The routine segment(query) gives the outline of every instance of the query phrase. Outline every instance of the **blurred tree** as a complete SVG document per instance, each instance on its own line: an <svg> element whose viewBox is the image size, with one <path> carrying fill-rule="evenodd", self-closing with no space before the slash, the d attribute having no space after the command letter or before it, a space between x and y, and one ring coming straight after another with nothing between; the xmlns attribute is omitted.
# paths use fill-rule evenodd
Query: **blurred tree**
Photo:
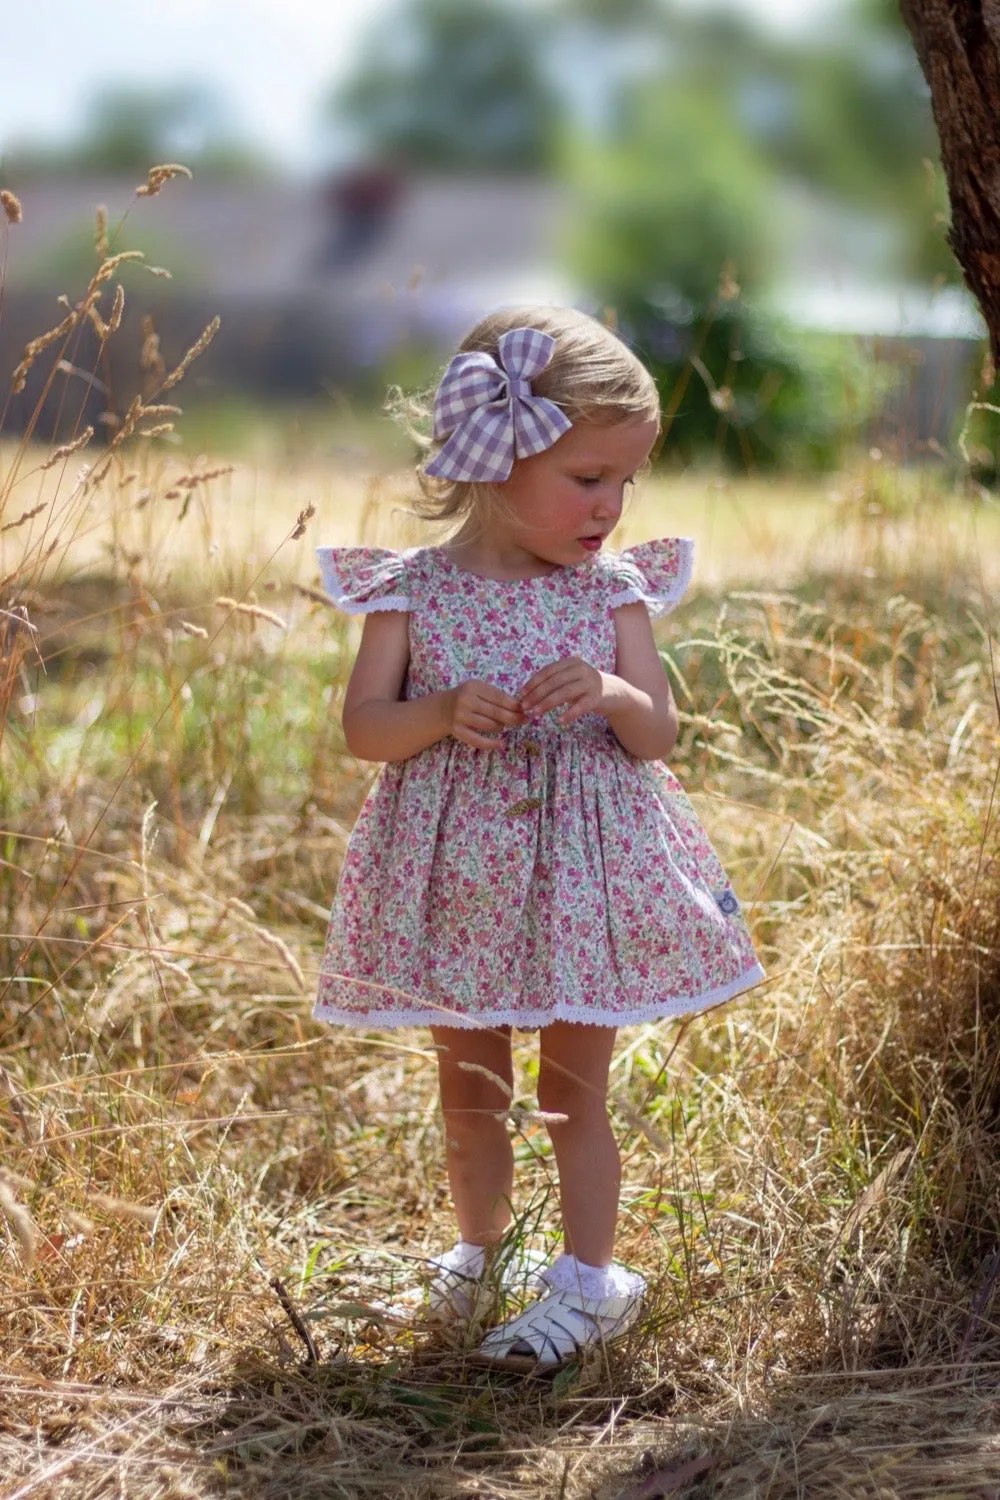
<svg viewBox="0 0 1000 1500"><path fill-rule="evenodd" d="M968 284L978 301L989 329L994 368L1000 364L1000 12L994 0L901 0L901 8L930 90L950 197L952 222L948 238Z"/></svg>
<svg viewBox="0 0 1000 1500"><path fill-rule="evenodd" d="M594 40L590 70L613 69L619 56L618 94L626 102L636 76L658 76L665 91L696 77L702 93L737 120L750 145L767 161L775 179L803 186L818 197L885 226L888 263L872 267L872 275L900 275L925 281L958 275L943 234L941 212L946 206L943 180L927 167L936 154L936 137L926 89L894 0L852 0L838 26L794 39L777 37L731 12L674 12L666 0L629 0L618 9L608 0L551 0L560 28L589 32Z"/></svg>
<svg viewBox="0 0 1000 1500"><path fill-rule="evenodd" d="M206 142L219 133L223 110L216 96L199 85L187 84L152 90L127 84L111 84L98 91L89 103L77 149L79 154L93 165L113 170L141 169L167 156L198 156L205 148Z"/></svg>
<svg viewBox="0 0 1000 1500"><path fill-rule="evenodd" d="M571 251L574 268L599 305L606 305L657 377L668 418L665 457L686 462L709 450L724 462L748 468L785 460L824 464L834 459L848 418L835 351L793 334L746 300L764 289L779 248L771 204L775 178L741 124L732 93L727 100L703 88L697 77L672 80L668 89L661 78L632 90L612 140L577 150L572 170L584 208Z"/></svg>
<svg viewBox="0 0 1000 1500"><path fill-rule="evenodd" d="M358 74L331 101L341 120L352 122L368 153L408 166L480 170L566 166L579 204L571 265L598 305L612 305L657 370L667 405L677 404L670 448L689 457L708 444L740 463L833 458L839 437L867 414L859 397L852 414L843 350L797 336L761 311L764 295L789 270L801 279L816 237L788 227L787 208L810 219L815 205L837 229L847 207L855 215L829 260L837 268L852 254L866 256L859 274L867 278L955 276L939 220L944 201L941 176L926 169L936 141L926 93L906 32L890 0L852 0L842 28L787 40L731 13L674 10L672 0L547 0L531 9L519 0L403 0L372 34Z"/></svg>
<svg viewBox="0 0 1000 1500"><path fill-rule="evenodd" d="M536 12L498 0L406 0L371 30L355 76L332 96L329 108L335 117L349 122L361 139L366 153L402 166L442 169L535 170L549 166L561 117L558 99L538 62L544 36L544 21Z"/></svg>
<svg viewBox="0 0 1000 1500"><path fill-rule="evenodd" d="M958 281L957 270L944 234L946 196L942 174L935 169L937 142L927 90L894 0L853 0L834 40L798 49L794 64L797 81L794 129L787 135L787 166L815 179L840 200L896 224L899 249L893 271L908 279Z"/></svg>
<svg viewBox="0 0 1000 1500"><path fill-rule="evenodd" d="M668 87L659 80L632 90L610 141L581 143L571 164L588 206L577 266L616 299L641 286L652 299L668 299L678 316L688 320L714 299L725 262L736 262L744 287L758 290L776 248L767 206L773 189L773 176L730 108L695 82L672 81Z"/></svg>
<svg viewBox="0 0 1000 1500"><path fill-rule="evenodd" d="M115 82L103 87L89 99L78 137L68 146L34 148L29 144L12 153L7 162L21 174L54 173L82 170L145 173L150 165L173 159L219 173L235 174L259 170L261 159L238 141L229 125L225 104L213 89L194 82L156 89Z"/></svg>

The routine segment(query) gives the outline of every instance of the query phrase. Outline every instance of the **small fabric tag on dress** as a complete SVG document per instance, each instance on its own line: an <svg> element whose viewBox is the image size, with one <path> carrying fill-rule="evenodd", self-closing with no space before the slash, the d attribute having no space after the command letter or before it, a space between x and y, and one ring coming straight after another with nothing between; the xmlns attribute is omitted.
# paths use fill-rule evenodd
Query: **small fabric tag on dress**
<svg viewBox="0 0 1000 1500"><path fill-rule="evenodd" d="M740 908L739 903L735 895L730 889L715 894L715 900L721 912L727 916L733 915L739 912Z"/></svg>

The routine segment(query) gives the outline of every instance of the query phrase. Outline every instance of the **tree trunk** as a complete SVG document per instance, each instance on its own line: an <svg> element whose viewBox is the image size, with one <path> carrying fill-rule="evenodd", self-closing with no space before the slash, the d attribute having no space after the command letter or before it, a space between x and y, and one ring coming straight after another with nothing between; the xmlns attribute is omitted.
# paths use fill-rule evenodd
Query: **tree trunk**
<svg viewBox="0 0 1000 1500"><path fill-rule="evenodd" d="M994 366L1000 366L1000 0L900 0L901 13L910 31L930 91L951 205L949 242L985 318L989 332Z"/></svg>

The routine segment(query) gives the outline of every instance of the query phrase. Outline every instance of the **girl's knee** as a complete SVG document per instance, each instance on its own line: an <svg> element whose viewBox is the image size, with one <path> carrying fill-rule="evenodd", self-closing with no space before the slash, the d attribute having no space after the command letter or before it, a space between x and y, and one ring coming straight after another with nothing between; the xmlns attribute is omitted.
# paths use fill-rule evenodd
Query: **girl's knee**
<svg viewBox="0 0 1000 1500"><path fill-rule="evenodd" d="M605 1117L607 1113L606 1093L586 1081L543 1067L540 1072L537 1093L539 1108L543 1113L565 1117L565 1121L555 1120L548 1122L550 1127L558 1128L562 1123L573 1123L583 1119Z"/></svg>
<svg viewBox="0 0 1000 1500"><path fill-rule="evenodd" d="M444 1111L459 1110L501 1111L508 1108L511 1100L513 1075L509 1036L490 1033L485 1043L468 1033L455 1034L439 1029L434 1031L438 1061L441 1102Z"/></svg>
<svg viewBox="0 0 1000 1500"><path fill-rule="evenodd" d="M499 1078L495 1081L476 1071L459 1068L441 1070L440 1091L442 1108L447 1116L455 1114L465 1118L493 1118L509 1109L512 1091L504 1079Z"/></svg>
<svg viewBox="0 0 1000 1500"><path fill-rule="evenodd" d="M447 1108L443 1111L444 1117L444 1135L451 1154L475 1156L492 1143L499 1133L505 1133L504 1119L493 1110L480 1108L461 1109Z"/></svg>

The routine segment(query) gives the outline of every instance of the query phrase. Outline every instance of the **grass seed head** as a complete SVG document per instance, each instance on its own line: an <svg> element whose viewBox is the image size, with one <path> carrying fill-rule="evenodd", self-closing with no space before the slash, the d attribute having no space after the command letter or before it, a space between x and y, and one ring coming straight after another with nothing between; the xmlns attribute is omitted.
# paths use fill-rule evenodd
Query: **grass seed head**
<svg viewBox="0 0 1000 1500"><path fill-rule="evenodd" d="M29 372L39 355L61 338L67 337L79 321L80 311L75 309L59 324L31 340L25 347L22 358L11 376L11 392L17 394L24 390Z"/></svg>
<svg viewBox="0 0 1000 1500"><path fill-rule="evenodd" d="M218 596L214 602L216 607L256 619L262 619L283 630L287 629L287 622L275 613L255 604L236 600L227 596Z"/></svg>
<svg viewBox="0 0 1000 1500"><path fill-rule="evenodd" d="M10 1187L4 1181L0 1181L0 1207L10 1226L18 1243L22 1260L27 1268L34 1264L40 1238L37 1227L28 1212L16 1199Z"/></svg>
<svg viewBox="0 0 1000 1500"><path fill-rule="evenodd" d="M306 989L305 979L301 966L286 942L277 934L262 926L256 926L253 930L263 943L278 955L286 969L291 973L300 991L304 993Z"/></svg>
<svg viewBox="0 0 1000 1500"><path fill-rule="evenodd" d="M48 502L43 502L25 511L13 521L5 524L0 528L0 532L5 532L16 529L29 522L48 508ZM42 465L43 468L51 467L55 459Z"/></svg>
<svg viewBox="0 0 1000 1500"><path fill-rule="evenodd" d="M108 226L108 211L106 205L97 206L95 217L95 247L98 258L101 262L107 257L109 249Z"/></svg>
<svg viewBox="0 0 1000 1500"><path fill-rule="evenodd" d="M309 521L315 514L315 506L311 504L298 513L295 527L291 533L290 538L292 540L300 539L305 533Z"/></svg>
<svg viewBox="0 0 1000 1500"><path fill-rule="evenodd" d="M155 1225L159 1216L159 1209L127 1200L101 1192L92 1192L89 1196L88 1202L111 1218L134 1221L150 1226Z"/></svg>
<svg viewBox="0 0 1000 1500"><path fill-rule="evenodd" d="M74 440L55 449L40 466L42 471L47 471L63 460L86 446L94 436L94 429L90 426L86 426Z"/></svg>
<svg viewBox="0 0 1000 1500"><path fill-rule="evenodd" d="M22 222L23 214L21 202L14 193L3 188L0 192L0 206L3 210L6 219L9 224L18 224Z"/></svg>
<svg viewBox="0 0 1000 1500"><path fill-rule="evenodd" d="M166 392L180 381L193 361L199 357L213 340L221 324L221 317L215 316L203 331L199 338L187 351L178 365L165 379L160 387L160 393Z"/></svg>
<svg viewBox="0 0 1000 1500"><path fill-rule="evenodd" d="M121 324L125 303L125 296L123 284L116 284L111 316L107 326L109 335L117 332Z"/></svg>
<svg viewBox="0 0 1000 1500"><path fill-rule="evenodd" d="M142 322L143 341L140 353L140 367L158 380L165 378L166 372L166 365L161 353L159 336L151 315L145 315Z"/></svg>
<svg viewBox="0 0 1000 1500"><path fill-rule="evenodd" d="M148 170L146 182L136 188L136 197L147 197L157 195L164 185L179 175L191 180L194 175L187 166L176 163L156 164Z"/></svg>

